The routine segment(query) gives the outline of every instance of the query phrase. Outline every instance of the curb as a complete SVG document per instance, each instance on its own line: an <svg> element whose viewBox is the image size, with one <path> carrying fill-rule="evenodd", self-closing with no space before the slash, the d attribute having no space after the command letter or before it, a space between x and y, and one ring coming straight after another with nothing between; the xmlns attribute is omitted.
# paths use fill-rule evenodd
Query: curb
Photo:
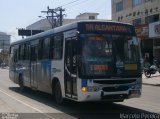
<svg viewBox="0 0 160 119"><path fill-rule="evenodd" d="M141 83L144 85L156 86L160 86L160 84L153 84L145 83Z"/></svg>

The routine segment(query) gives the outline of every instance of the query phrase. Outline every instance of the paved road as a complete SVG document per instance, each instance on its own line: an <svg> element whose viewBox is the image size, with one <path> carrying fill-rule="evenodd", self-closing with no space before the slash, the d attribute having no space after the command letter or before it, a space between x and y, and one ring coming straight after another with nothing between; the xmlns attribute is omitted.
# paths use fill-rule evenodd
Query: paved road
<svg viewBox="0 0 160 119"><path fill-rule="evenodd" d="M0 113L1 111L0 117L16 117L26 119L32 118L35 119L51 119L49 118L58 119L74 119L76 118L91 119L111 118L109 119L126 118L132 118L134 119L147 117L150 119L154 119L152 118L158 119L159 115L156 114L160 113L160 92L159 94L160 87L156 86L143 85L143 88L142 97L137 99L138 98L127 100L121 103L115 103L111 104L105 103L97 103L93 102L87 103L80 103L72 102L68 101L65 105L58 105L55 103L50 95L41 92L37 92L29 90L25 92L20 92L17 85L10 81L8 77L8 70L4 69L0 69ZM9 113L8 115L5 113Z"/></svg>

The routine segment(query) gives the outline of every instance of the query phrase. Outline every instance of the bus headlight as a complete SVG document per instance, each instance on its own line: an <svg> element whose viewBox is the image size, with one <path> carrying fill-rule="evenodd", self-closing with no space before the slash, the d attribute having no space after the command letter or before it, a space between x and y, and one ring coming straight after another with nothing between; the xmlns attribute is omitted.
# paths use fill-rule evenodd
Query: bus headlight
<svg viewBox="0 0 160 119"><path fill-rule="evenodd" d="M101 89L97 86L82 86L81 89L83 92L97 92Z"/></svg>

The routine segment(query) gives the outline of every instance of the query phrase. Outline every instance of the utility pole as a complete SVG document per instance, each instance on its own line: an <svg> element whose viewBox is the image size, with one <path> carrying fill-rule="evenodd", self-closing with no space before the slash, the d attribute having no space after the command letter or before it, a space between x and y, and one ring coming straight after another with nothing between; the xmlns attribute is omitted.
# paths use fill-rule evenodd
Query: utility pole
<svg viewBox="0 0 160 119"><path fill-rule="evenodd" d="M62 26L63 20L63 12L66 10L61 8L63 7L59 7L57 8L59 12L59 26Z"/></svg>
<svg viewBox="0 0 160 119"><path fill-rule="evenodd" d="M47 10L48 11L42 11L40 12L45 13L48 15L46 17L51 26L51 28L57 27L62 25L63 19L63 11L64 11L66 10L61 8L63 7L59 7L54 9L50 9L48 5Z"/></svg>

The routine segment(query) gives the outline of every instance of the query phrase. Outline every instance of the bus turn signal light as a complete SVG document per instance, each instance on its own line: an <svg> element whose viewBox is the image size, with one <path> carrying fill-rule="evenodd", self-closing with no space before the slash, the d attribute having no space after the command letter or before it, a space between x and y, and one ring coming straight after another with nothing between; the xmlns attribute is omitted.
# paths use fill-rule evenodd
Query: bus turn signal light
<svg viewBox="0 0 160 119"><path fill-rule="evenodd" d="M88 91L87 90L87 87L85 86L84 86L80 89L84 92Z"/></svg>

